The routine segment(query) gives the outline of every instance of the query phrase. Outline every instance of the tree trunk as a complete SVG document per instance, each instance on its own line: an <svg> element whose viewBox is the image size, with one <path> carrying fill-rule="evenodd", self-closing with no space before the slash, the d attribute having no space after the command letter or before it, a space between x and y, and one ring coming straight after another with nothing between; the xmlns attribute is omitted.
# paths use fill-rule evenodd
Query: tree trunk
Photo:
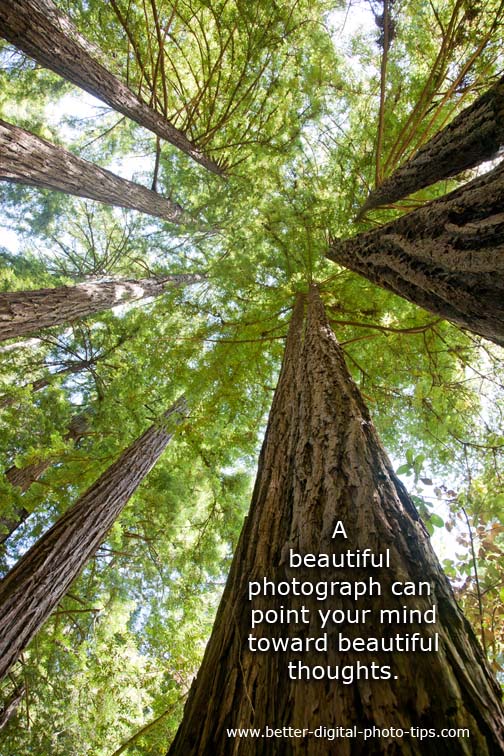
<svg viewBox="0 0 504 756"><path fill-rule="evenodd" d="M31 339L25 339L21 341L0 346L0 355L4 354L21 349L30 349L30 348L34 350L42 346L43 343L41 339L33 338Z"/></svg>
<svg viewBox="0 0 504 756"><path fill-rule="evenodd" d="M64 78L83 89L121 113L175 146L209 170L219 175L223 172L216 162L204 154L181 132L159 113L145 103L95 59L92 48L80 35L68 17L61 13L51 0L0 0L0 35L42 65L49 68Z"/></svg>
<svg viewBox="0 0 504 756"><path fill-rule="evenodd" d="M56 190L69 194L94 200L107 204L136 210L175 223L188 222L188 217L179 205L140 185L117 176L109 171L76 156L70 152L47 141L25 130L0 120L0 180Z"/></svg>
<svg viewBox="0 0 504 756"><path fill-rule="evenodd" d="M504 162L492 171L449 194L373 231L359 235L346 241L336 240L331 244L327 257L361 275L378 285L438 315L504 346Z"/></svg>
<svg viewBox="0 0 504 756"><path fill-rule="evenodd" d="M102 542L122 510L145 477L155 464L172 437L176 425L180 423L186 410L185 400L181 399L165 412L160 422L154 424L127 449L120 456L78 500L38 541L9 572L0 584L0 680L4 676L45 621L89 559Z"/></svg>
<svg viewBox="0 0 504 756"><path fill-rule="evenodd" d="M0 730L5 727L15 714L24 696L26 691L24 683L18 685L3 704L0 710Z"/></svg>
<svg viewBox="0 0 504 756"><path fill-rule="evenodd" d="M456 175L494 157L504 144L504 77L488 91L460 113L451 123L432 138L415 154L413 158L400 167L380 186L371 193L359 213L358 218L362 217L366 211L387 204L392 203L439 181Z"/></svg>
<svg viewBox="0 0 504 756"><path fill-rule="evenodd" d="M175 274L157 279L121 279L87 282L72 286L21 291L0 292L0 342L51 327L66 324L127 302L137 301L149 297L156 297L173 287L202 282L206 277L199 274Z"/></svg>
<svg viewBox="0 0 504 756"><path fill-rule="evenodd" d="M305 323L302 299L296 304L288 336L284 360L269 419L249 515L245 523L204 659L186 704L183 721L169 752L170 756L306 756L413 755L501 754L504 746L503 712L499 691L471 629L458 608L411 500L396 476L376 434L361 395L347 371L341 350L327 323L317 291L311 289ZM321 636L319 623L314 619L320 609L362 610L364 603L337 594L323 602L305 595L299 598L287 596L248 599L249 581L272 581L276 585L296 579L301 583L365 580L380 577L383 593L364 600L372 616L365 626L328 624L328 651L278 652L249 650L249 633L260 639ZM394 633L419 629L414 626L388 628L377 621L380 609L401 609L406 604L423 611L432 607L431 600L438 608L439 653L394 653L338 650L339 636L393 637ZM428 746L417 738L338 739L337 744L308 736L267 738L265 727L280 728L371 728L428 728L467 727L471 739L430 739ZM376 556L390 550L390 569L293 568L290 564L290 550L302 555L343 554L349 547L355 554L369 548ZM354 679L351 685L332 679L292 680L288 663L342 670L342 665L391 665L391 679ZM300 619L297 624L261 624L251 631L251 609L300 609L303 605L309 612L309 620ZM433 595L407 599L390 595L393 581L428 581ZM227 728L261 728L263 737L227 737ZM349 540L332 539L336 522L343 521Z"/></svg>
<svg viewBox="0 0 504 756"><path fill-rule="evenodd" d="M54 459L47 458L32 463L20 468L13 466L6 471L5 476L11 485L20 488L22 492L26 492L33 483L37 481L54 462ZM16 508L11 516L0 516L0 544L4 543L27 518L31 512L21 505ZM70 423L68 431L64 437L64 441L76 443L87 431L89 423L86 413L73 417Z"/></svg>
<svg viewBox="0 0 504 756"><path fill-rule="evenodd" d="M99 358L91 360L79 360L69 363L62 369L24 385L23 388L30 388L33 393L41 390L52 384L54 380L62 376L76 374L84 371L95 365ZM0 409L10 406L16 402L16 397L11 395L5 395L0 397Z"/></svg>

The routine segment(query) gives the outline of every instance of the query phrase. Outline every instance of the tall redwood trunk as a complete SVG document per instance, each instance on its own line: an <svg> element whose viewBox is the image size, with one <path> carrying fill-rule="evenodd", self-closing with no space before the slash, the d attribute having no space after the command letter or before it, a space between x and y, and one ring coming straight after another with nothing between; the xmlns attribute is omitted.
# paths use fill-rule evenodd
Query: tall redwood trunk
<svg viewBox="0 0 504 756"><path fill-rule="evenodd" d="M369 195L359 214L359 218L368 210L396 201L439 181L454 176L463 171L476 166L483 161L493 158L504 143L504 76L489 90L471 105L463 110L454 120L431 139L408 161L397 170Z"/></svg>
<svg viewBox="0 0 504 756"><path fill-rule="evenodd" d="M5 476L11 485L20 488L21 492L26 492L33 483L37 481L54 462L54 458L45 458L21 467L13 466L6 471ZM24 506L18 506L10 516L0 516L0 544L4 543L27 518L30 513ZM76 443L87 431L89 423L86 413L73 417L68 427L68 431L64 437L65 441Z"/></svg>
<svg viewBox="0 0 504 756"><path fill-rule="evenodd" d="M101 543L126 504L163 452L173 435L175 426L180 423L186 410L185 400L181 399L166 411L159 422L154 424L127 449L13 567L0 584L0 679L4 676L26 646L46 620L91 556Z"/></svg>
<svg viewBox="0 0 504 756"><path fill-rule="evenodd" d="M327 254L328 258L362 275L374 283L438 315L504 346L504 162L493 170L440 199L434 201L377 229L345 241L334 240Z"/></svg>
<svg viewBox="0 0 504 756"><path fill-rule="evenodd" d="M56 190L69 194L87 198L107 204L136 210L175 223L187 222L188 218L178 204L140 185L117 176L109 171L76 156L70 152L7 122L0 120L0 180Z"/></svg>
<svg viewBox="0 0 504 756"><path fill-rule="evenodd" d="M159 113L144 102L94 58L91 47L80 35L68 17L61 13L51 0L0 0L0 35L37 61L109 105L113 108L177 147L206 168L217 174L222 174L221 168L210 158L201 152L186 136Z"/></svg>
<svg viewBox="0 0 504 756"><path fill-rule="evenodd" d="M198 274L174 274L157 279L121 279L87 282L72 286L8 292L0 292L0 341L14 338L50 327L66 324L127 302L137 301L149 297L156 297L173 287L198 283L205 280L205 276Z"/></svg>
<svg viewBox="0 0 504 756"><path fill-rule="evenodd" d="M499 690L470 627L459 610L414 507L381 446L360 393L348 373L340 347L328 325L316 289L309 294L306 322L301 299L295 306L279 382L274 397L251 504L204 659L187 701L181 726L169 752L170 756L351 756L382 754L400 756L500 754L504 745L504 715ZM357 600L337 594L323 602L306 596L261 597L248 601L249 581L300 582L362 581L372 577L381 581L383 593ZM470 728L472 738L419 740L413 737L341 738L333 742L309 736L264 737L264 727L281 728L389 728ZM372 609L366 625L328 623L328 652L311 650L300 652L250 651L248 638L313 637L321 635L319 623L312 619L319 609ZM389 637L416 630L428 635L439 633L440 653L394 653L338 650L339 637ZM288 663L301 661L305 666L335 667L378 664L391 666L392 679L355 679L351 685L332 679L304 681L290 678ZM375 555L390 553L390 569L290 567L290 550L302 555L341 554L369 548ZM379 625L379 609L428 608L437 603L437 625ZM300 609L303 604L310 612L309 624L261 624L251 631L251 609ZM393 581L428 581L433 594L412 599L391 595ZM227 728L261 728L263 737L228 736ZM337 521L342 521L349 539L332 538Z"/></svg>

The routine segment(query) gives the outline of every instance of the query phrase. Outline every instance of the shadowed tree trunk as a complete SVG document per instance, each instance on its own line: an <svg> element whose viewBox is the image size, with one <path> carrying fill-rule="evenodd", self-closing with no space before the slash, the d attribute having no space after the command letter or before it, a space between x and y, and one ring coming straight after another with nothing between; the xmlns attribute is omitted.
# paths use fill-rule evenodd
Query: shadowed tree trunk
<svg viewBox="0 0 504 756"><path fill-rule="evenodd" d="M38 541L9 572L0 584L0 679L4 676L26 646L42 625L103 540L126 504L161 455L172 437L176 425L181 422L186 411L185 399L180 399L165 412L160 421L154 424L127 449L121 455L56 523Z"/></svg>
<svg viewBox="0 0 504 756"><path fill-rule="evenodd" d="M24 683L17 686L0 708L0 730L4 728L16 713L17 709L25 694L25 686Z"/></svg>
<svg viewBox="0 0 504 756"><path fill-rule="evenodd" d="M214 161L202 153L187 137L160 114L144 102L94 58L92 48L77 31L70 20L49 0L0 0L0 35L40 63L109 105L114 109L174 145L209 170L222 175L222 171Z"/></svg>
<svg viewBox="0 0 504 756"><path fill-rule="evenodd" d="M20 488L22 492L26 492L33 483L37 481L54 462L53 458L46 458L19 468L14 466L6 471L5 476L11 485ZM27 518L30 513L25 507L19 506L10 517L0 516L0 544L4 543ZM71 420L68 431L64 437L64 441L76 443L87 431L89 423L86 413L76 416Z"/></svg>
<svg viewBox="0 0 504 756"><path fill-rule="evenodd" d="M415 154L413 158L400 167L378 187L371 193L359 213L358 218L362 217L368 210L397 201L421 189L473 167L484 161L495 157L500 147L504 146L504 77L488 91L460 113L451 123L432 138Z"/></svg>
<svg viewBox="0 0 504 756"><path fill-rule="evenodd" d="M157 297L173 287L199 283L206 280L204 275L196 274L175 274L157 279L121 279L87 282L72 286L0 293L0 341L14 338L50 327L66 324L127 302L137 301L149 297Z"/></svg>
<svg viewBox="0 0 504 756"><path fill-rule="evenodd" d="M326 257L365 277L372 282L438 315L504 346L504 162L490 172L449 194L370 232L364 233L345 241L335 240L331 245Z"/></svg>
<svg viewBox="0 0 504 756"><path fill-rule="evenodd" d="M501 754L504 746L504 722L499 690L471 629L459 610L410 498L391 468L357 387L347 372L341 349L327 323L318 293L311 289L305 321L302 300L296 303L261 455L250 512L243 529L203 663L190 692L181 726L169 752L170 756L326 756L413 755ZM469 727L471 739L430 739L428 746L415 737L329 740L312 737L227 737L227 728L305 728L312 731L322 725L328 728L397 727L409 731L411 726L436 728ZM323 602L309 596L282 595L248 600L249 581L298 582L313 585L320 582L368 580L379 577L383 592L358 600L337 593ZM315 619L319 608L355 611L364 608L371 610L365 625L327 623L327 651L279 652L249 650L249 633L260 639L321 636L319 623ZM434 629L439 635L439 652L384 653L359 650L339 651L340 634L353 641L357 637L391 638L415 630L433 639ZM360 553L369 548L376 556L390 551L390 569L290 567L290 550L301 555ZM289 662L320 669L378 665L390 666L391 679L366 679L365 671L349 685L335 679L301 680L289 674ZM379 609L401 609L405 605L424 611L437 604L437 625L380 625ZM298 609L304 606L311 615L292 624L263 624L251 631L251 609ZM411 599L392 595L391 583L428 581L432 594ZM337 521L343 522L349 540L332 536Z"/></svg>
<svg viewBox="0 0 504 756"><path fill-rule="evenodd" d="M25 130L0 120L0 180L61 191L65 193L98 201L107 204L136 210L175 223L187 223L188 219L180 205L140 185L117 176L109 171L76 156L70 152L47 141Z"/></svg>

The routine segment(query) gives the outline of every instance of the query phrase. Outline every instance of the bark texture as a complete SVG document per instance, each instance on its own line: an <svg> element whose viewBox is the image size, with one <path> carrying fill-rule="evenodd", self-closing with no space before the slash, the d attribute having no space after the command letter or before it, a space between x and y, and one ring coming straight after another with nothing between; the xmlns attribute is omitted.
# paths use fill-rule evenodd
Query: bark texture
<svg viewBox="0 0 504 756"><path fill-rule="evenodd" d="M334 240L327 254L328 258L362 275L372 282L440 316L503 346L504 339L504 162L492 171L453 192L377 229L345 241Z"/></svg>
<svg viewBox="0 0 504 756"><path fill-rule="evenodd" d="M186 136L159 113L144 102L100 63L96 58L96 52L79 33L70 20L49 0L0 0L0 35L42 65L52 70L64 78L83 89L121 113L175 146L212 172L220 175L224 172L216 163L197 148Z"/></svg>
<svg viewBox="0 0 504 756"><path fill-rule="evenodd" d="M47 141L25 130L0 120L0 180L61 191L65 193L98 201L107 204L136 210L175 223L187 222L188 218L181 206L140 185L117 176L109 171L76 156L70 152Z"/></svg>
<svg viewBox="0 0 504 756"><path fill-rule="evenodd" d="M128 448L121 455L56 523L38 541L9 572L0 584L0 679L4 676L23 650L45 621L105 537L126 504L145 477L155 464L172 437L176 425L180 423L186 410L185 400L181 399L165 412L160 422L153 425Z"/></svg>
<svg viewBox="0 0 504 756"><path fill-rule="evenodd" d="M272 728L367 727L469 727L471 739L429 739L428 754L447 756L501 754L504 746L504 721L499 689L488 668L473 632L459 610L411 500L395 474L377 436L359 391L348 373L340 347L328 325L317 291L311 290L305 323L302 302L297 303L291 324L281 374L272 405L249 515L246 520L202 665L188 697L182 723L169 752L170 756L339 756L385 754L389 756L426 756L426 745L417 738L340 739L333 742L312 737L284 738L227 737L226 728ZM440 635L440 653L341 653L335 650L339 631L350 638L363 633L356 625L329 624L327 654L311 650L301 653L250 652L246 639L251 632L263 638L292 636L311 637L320 634L319 625L263 625L250 631L250 609L299 608L302 603L316 614L319 607L339 609L373 608L373 616L366 626L368 636L381 636L412 629L411 625L386 627L376 621L378 608L400 608L405 604L425 611L434 601L438 606L438 619L435 629ZM296 577L300 581L353 581L379 576L384 594L356 602L346 597L334 597L323 603L310 598L283 597L248 600L248 583L265 578L276 583ZM350 686L332 680L298 681L289 679L287 662L300 660L307 665L342 665L377 662L391 665L395 680L355 680ZM369 548L376 554L390 550L390 570L289 568L290 548L300 554L330 554ZM392 581L430 581L432 597L393 598L387 590ZM331 538L337 520L343 520L349 541Z"/></svg>
<svg viewBox="0 0 504 756"><path fill-rule="evenodd" d="M45 458L20 468L13 466L6 471L5 476L11 485L20 488L23 493L27 491L33 483L37 481L54 462L53 458ZM16 508L10 517L0 516L0 544L4 543L27 518L31 512L21 505ZM72 418L67 432L64 437L64 441L75 443L86 434L89 426L89 418L85 413Z"/></svg>
<svg viewBox="0 0 504 756"><path fill-rule="evenodd" d="M482 162L494 158L504 143L504 76L494 86L458 115L454 120L431 139L407 162L399 168L385 181L371 193L362 208L358 217L362 217L366 211L387 204L392 203L441 180L454 176L463 171L474 167Z"/></svg>
<svg viewBox="0 0 504 756"><path fill-rule="evenodd" d="M128 302L136 301L149 297L156 297L173 287L203 282L206 276L198 274L174 274L158 279L115 279L82 283L74 286L66 286L33 290L0 292L0 341L18 337L50 327L66 324Z"/></svg>

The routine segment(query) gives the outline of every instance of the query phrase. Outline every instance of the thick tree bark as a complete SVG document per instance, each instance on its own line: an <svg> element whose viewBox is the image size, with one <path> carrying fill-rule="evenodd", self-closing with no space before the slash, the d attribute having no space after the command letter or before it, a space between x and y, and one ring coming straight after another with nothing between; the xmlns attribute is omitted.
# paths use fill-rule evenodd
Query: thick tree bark
<svg viewBox="0 0 504 756"><path fill-rule="evenodd" d="M157 279L112 279L107 281L82 283L72 286L21 291L0 292L0 342L51 327L66 324L124 303L159 296L173 287L199 283L205 280L205 276L198 274L175 274Z"/></svg>
<svg viewBox="0 0 504 756"><path fill-rule="evenodd" d="M453 192L377 229L345 241L334 240L327 254L328 258L362 275L374 283L438 315L503 346L504 343L504 162L492 171Z"/></svg>
<svg viewBox="0 0 504 756"><path fill-rule="evenodd" d="M25 130L0 120L0 180L60 191L73 195L87 198L107 204L136 210L175 223L188 222L188 217L179 205L140 185L117 176L109 171L76 156L70 152L47 141Z"/></svg>
<svg viewBox="0 0 504 756"><path fill-rule="evenodd" d="M459 610L411 500L395 474L377 436L360 393L348 373L340 347L328 326L317 291L311 290L305 323L302 301L298 301L292 319L281 373L272 406L249 514L240 539L203 663L191 690L180 728L169 752L170 756L307 756L416 755L501 754L504 747L504 719L499 690L470 627ZM248 637L317 637L321 625L312 619L319 609L372 609L364 634L379 638L419 628L411 625L384 626L377 621L380 608L401 610L404 605L425 611L435 602L439 613L435 629L440 639L440 653L338 652L339 632L349 638L363 635L362 626L328 623L328 651L256 652L249 650ZM467 727L471 732L471 739L430 739L427 745L415 737L325 740L312 737L227 737L227 728L304 728L314 731L321 725L330 728L429 728ZM338 594L322 602L306 595L296 598L288 595L248 600L249 581L281 583L295 579L302 583L362 580L379 577L384 592L356 601ZM299 554L343 554L347 549L384 555L390 549L390 569L290 568L290 549ZM305 681L290 678L288 663L300 661L309 666L371 665L391 665L392 679L354 679L352 685L329 679ZM251 631L251 609L300 609L303 604L310 612L309 624L263 624ZM392 596L391 583L397 581L428 581L433 595L412 599ZM349 541L332 539L336 522L343 521Z"/></svg>
<svg viewBox="0 0 504 756"><path fill-rule="evenodd" d="M362 217L366 211L387 204L392 203L439 181L456 175L463 171L474 167L483 161L492 159L504 144L504 77L488 91L460 113L454 120L431 139L407 162L398 169L369 195L358 216Z"/></svg>
<svg viewBox="0 0 504 756"><path fill-rule="evenodd" d="M222 176L223 171L213 160L204 154L181 132L159 113L145 103L95 59L96 54L75 28L69 18L60 12L51 0L0 0L0 35L44 66L49 68L64 78L83 89L121 113L175 146L212 172Z"/></svg>
<svg viewBox="0 0 504 756"><path fill-rule="evenodd" d="M53 458L45 458L20 468L13 466L6 471L5 476L12 486L19 487L23 493L27 491L33 483L37 481L54 462ZM31 512L21 505L9 516L0 516L0 544L4 543L27 518ZM74 416L69 424L68 431L64 437L65 441L75 443L86 434L89 424L88 415L84 414Z"/></svg>
<svg viewBox="0 0 504 756"><path fill-rule="evenodd" d="M78 500L38 541L9 572L0 584L0 679L4 676L26 646L46 620L91 556L99 546L126 504L163 452L173 435L174 429L182 420L186 409L185 400L181 399L165 412L160 422L153 425L128 448L121 455Z"/></svg>

